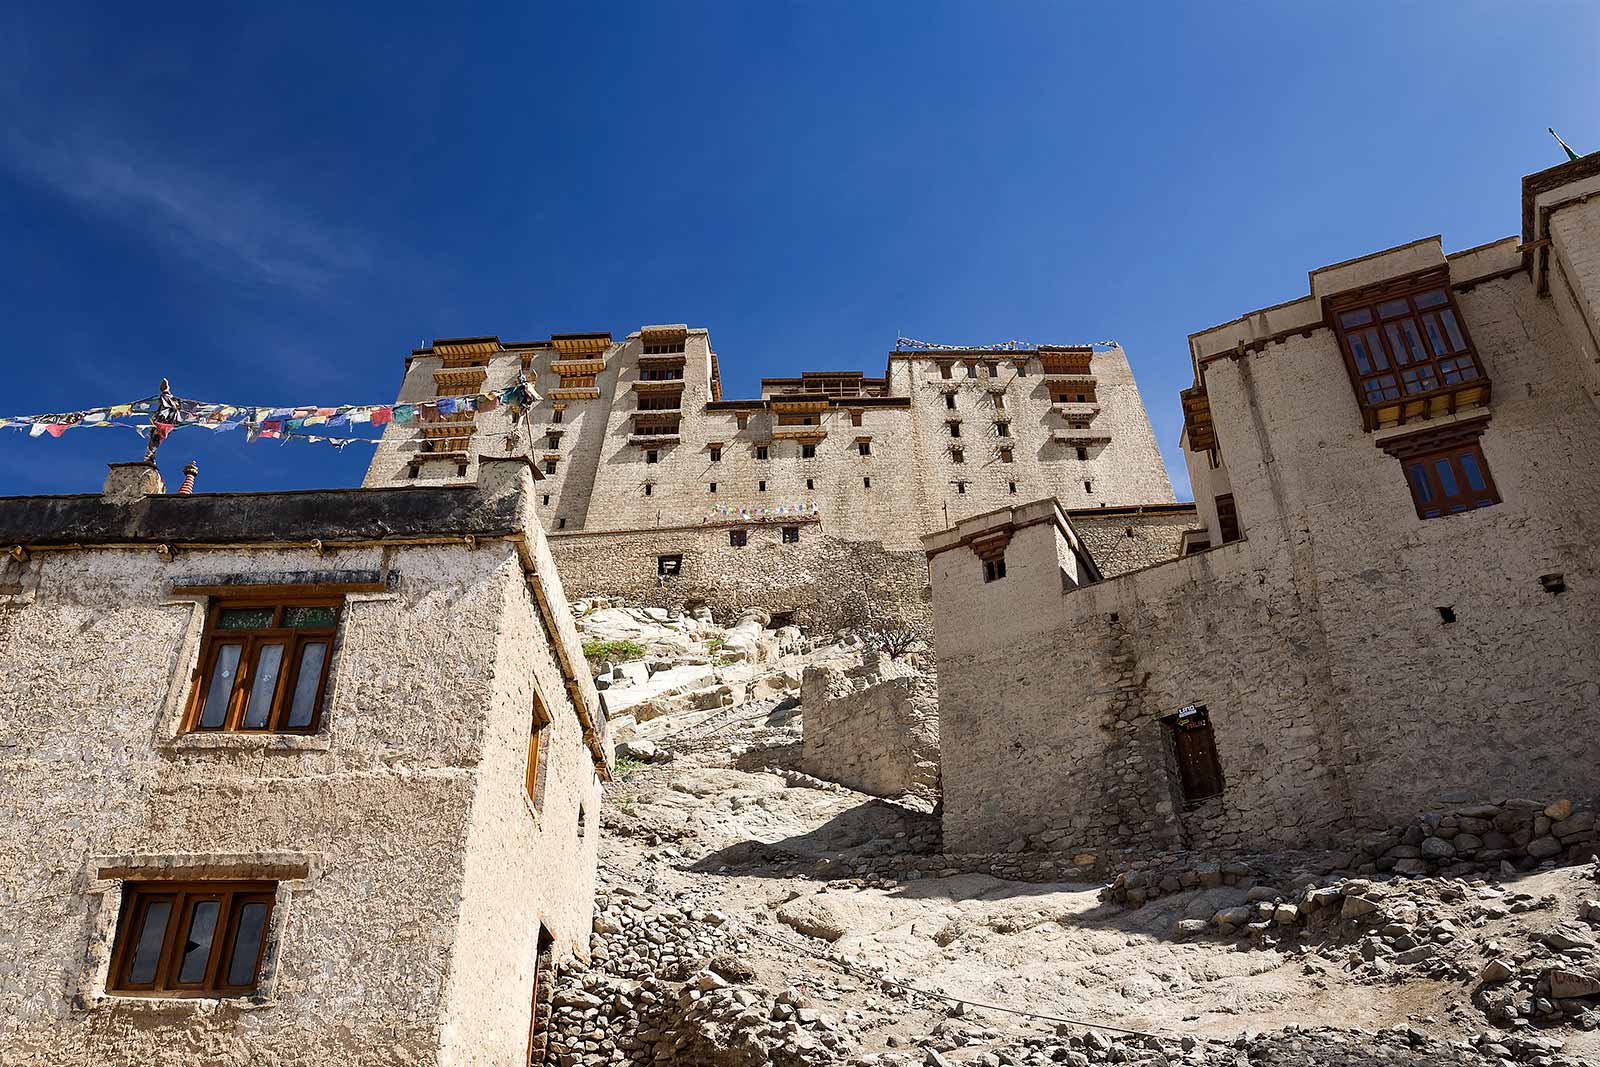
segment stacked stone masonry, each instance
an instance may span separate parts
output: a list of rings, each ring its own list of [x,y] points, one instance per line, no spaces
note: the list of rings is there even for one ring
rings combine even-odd
[[[879,797],[896,798],[911,794],[937,800],[939,779],[937,680],[882,653],[870,653],[859,667],[847,668],[826,664],[806,668],[802,679],[801,698],[804,720],[802,770],[813,776]]]

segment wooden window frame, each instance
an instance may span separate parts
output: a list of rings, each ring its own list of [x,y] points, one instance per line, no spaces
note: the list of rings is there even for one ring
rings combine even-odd
[[[1006,577],[1006,567],[1004,554],[981,560],[983,568],[983,579],[986,584],[1001,580]]]
[[[1335,334],[1367,430],[1376,428],[1378,410],[1454,392],[1464,386],[1489,385],[1488,377],[1450,283],[1447,270],[1437,269],[1327,299],[1325,315]],[[1397,360],[1397,342],[1410,354],[1412,344],[1421,356]],[[1363,372],[1355,341],[1359,338],[1368,368]],[[1382,314],[1383,306],[1404,302],[1405,309]],[[1441,295],[1440,301],[1420,305],[1417,298]],[[1367,321],[1346,323],[1346,319],[1359,316],[1366,311]],[[1441,338],[1451,350],[1441,355],[1438,350]],[[1451,324],[1459,336],[1461,348],[1450,335]],[[1370,350],[1374,340],[1378,351]]]
[[[1384,451],[1398,460],[1418,519],[1427,520],[1460,514],[1499,504],[1502,500],[1479,441],[1487,420],[1480,419],[1392,439],[1382,444]],[[1447,464],[1458,489],[1454,494],[1447,492],[1437,465],[1442,461]],[[1483,486],[1475,488],[1464,460],[1474,464]]]
[[[796,544],[800,542],[800,527],[796,525],[784,526],[781,529],[781,542],[788,544]]]
[[[527,800],[538,812],[543,810],[549,755],[551,729],[553,721],[540,695],[535,691],[531,704],[529,737],[525,767],[524,790]]]
[[[217,596],[209,607],[183,722],[182,733],[267,735],[274,734],[311,735],[320,730],[345,603],[343,594],[316,593],[250,592],[242,590],[239,595]],[[260,648],[276,644],[284,647],[265,727],[250,727],[243,724],[254,685]],[[309,722],[302,727],[287,724],[300,674],[304,647],[321,642],[326,648]],[[201,726],[213,674],[224,647],[243,645],[221,725]],[[273,609],[273,625],[249,630],[222,630],[218,628],[223,611]],[[333,625],[326,627],[288,627],[281,625],[285,609],[299,607],[331,608],[334,612]]]
[[[737,548],[742,548],[747,546],[748,542],[748,530],[742,529],[729,530],[729,539],[730,547]]]
[[[249,881],[129,881],[123,884],[122,901],[107,979],[107,992],[112,995],[163,998],[214,998],[251,996],[259,990],[271,934],[278,883]],[[196,906],[207,901],[218,901],[219,911],[204,975],[197,981],[181,981],[183,938],[187,936]],[[227,973],[237,942],[243,907],[252,903],[265,903],[266,912],[249,983],[240,985],[227,982]],[[129,974],[146,913],[153,903],[167,900],[169,912],[152,979],[147,983],[133,983]]]

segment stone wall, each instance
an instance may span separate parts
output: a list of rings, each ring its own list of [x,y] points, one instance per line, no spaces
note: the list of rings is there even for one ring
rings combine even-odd
[[[726,625],[744,610],[755,609],[819,632],[849,627],[869,629],[879,625],[905,625],[928,637],[932,632],[923,553],[892,551],[874,542],[851,541],[828,535],[826,523],[808,518],[656,529],[616,533],[568,533],[551,535],[548,541],[571,597],[620,596],[633,603],[680,610],[704,604]],[[683,564],[679,576],[663,578],[658,575],[658,557],[680,554]],[[747,542],[742,548],[730,544],[732,531],[744,531]],[[785,525],[797,531],[798,541],[788,544],[782,539]]]
[[[1066,852],[1262,848],[1316,841],[1347,827],[1384,827],[1435,807],[1521,795],[1591,795],[1600,739],[1591,724],[1600,689],[1594,633],[1600,632],[1600,605],[1590,592],[1600,578],[1600,417],[1573,360],[1561,317],[1520,272],[1511,241],[1450,259],[1459,306],[1495,392],[1481,446],[1503,501],[1493,506],[1431,520],[1418,518],[1399,464],[1365,432],[1335,336],[1315,321],[1237,354],[1224,343],[1205,370],[1210,406],[1246,540],[1076,589],[1051,580],[1062,558],[1052,526],[1021,531],[1005,549],[1006,578],[985,583],[982,562],[956,535],[929,537],[940,675],[946,847],[958,853],[1030,848]],[[1167,719],[1190,703],[1207,705],[1224,782],[1221,795],[1184,804]],[[1447,262],[1423,243],[1357,262],[1351,285]],[[1205,482],[1204,458],[1190,455],[1198,493]]]
[[[807,668],[802,678],[803,752],[801,767],[806,773],[872,795],[893,798],[910,794],[936,798],[939,784],[939,742],[937,712],[937,680],[881,653],[869,654],[861,665],[853,668],[824,664]]]
[[[205,545],[206,523],[188,523],[187,540],[145,547],[36,547],[0,567],[0,723],[7,745],[0,781],[8,802],[0,821],[0,882],[12,952],[0,980],[0,1061],[14,1065],[145,1064],[182,1057],[215,1065],[511,1062],[525,1055],[537,941],[543,923],[561,954],[586,951],[600,788],[583,730],[529,590],[525,549],[555,598],[561,594],[535,525],[527,542],[488,538],[472,549],[455,534],[448,543],[225,547]],[[210,597],[185,588],[349,582],[354,574],[378,589],[348,593],[331,661],[321,728],[314,735],[194,734],[180,731]],[[258,878],[279,883],[260,989],[250,998],[145,998],[107,994],[107,972],[126,879]],[[122,530],[95,533],[127,544],[159,513],[175,520],[258,507],[270,519],[298,506],[292,495],[157,497],[127,506]],[[537,687],[553,719],[543,806],[531,811],[521,789],[532,690]],[[394,503],[426,503],[422,493],[444,493],[468,515],[476,503],[471,487],[394,493]],[[379,513],[390,497],[349,493],[345,512]],[[58,498],[0,505],[0,527],[19,533],[9,515]],[[532,485],[525,475],[508,490],[514,514]],[[581,806],[591,821],[585,836],[575,824]]]

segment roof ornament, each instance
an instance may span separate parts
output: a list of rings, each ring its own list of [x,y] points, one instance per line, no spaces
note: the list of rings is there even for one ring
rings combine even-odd
[[[160,385],[157,407],[151,418],[145,463],[153,465],[158,448],[182,417],[178,402],[171,391],[168,379],[162,378]]]

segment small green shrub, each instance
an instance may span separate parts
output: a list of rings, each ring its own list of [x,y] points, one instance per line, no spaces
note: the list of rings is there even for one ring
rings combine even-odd
[[[642,658],[647,650],[639,643],[629,640],[599,641],[585,641],[582,648],[587,659],[594,660],[628,660]]]
[[[708,651],[714,653],[721,649],[725,643],[725,639],[719,636],[714,636],[707,639],[705,642]]]
[[[620,781],[625,781],[635,773],[648,765],[642,761],[628,756],[620,756],[616,758],[615,765],[616,778]]]

